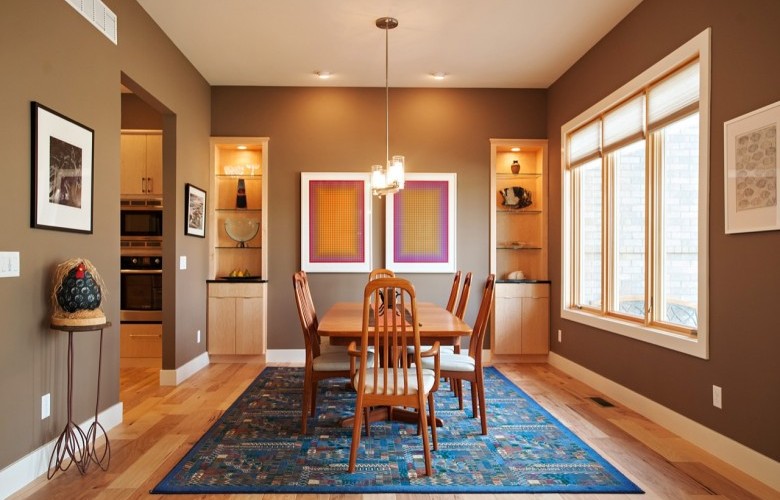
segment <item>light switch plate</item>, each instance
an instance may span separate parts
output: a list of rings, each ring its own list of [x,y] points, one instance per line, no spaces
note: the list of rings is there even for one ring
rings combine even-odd
[[[187,257],[185,256],[180,256],[179,269],[182,270],[186,270],[187,268]]]
[[[0,277],[16,277],[20,276],[20,252],[9,252],[5,251],[0,253]]]

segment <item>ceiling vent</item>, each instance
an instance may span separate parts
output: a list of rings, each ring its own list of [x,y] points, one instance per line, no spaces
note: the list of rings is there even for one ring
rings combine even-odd
[[[66,0],[71,6],[79,12],[97,28],[101,32],[115,44],[117,44],[117,16],[100,0]]]

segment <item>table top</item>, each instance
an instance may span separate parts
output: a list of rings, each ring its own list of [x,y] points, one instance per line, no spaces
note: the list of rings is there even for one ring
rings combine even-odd
[[[443,307],[433,303],[417,302],[418,322],[421,324],[419,328],[421,338],[434,339],[451,339],[458,337],[470,335],[472,328]],[[318,331],[319,335],[335,338],[358,338],[362,333],[362,324],[363,302],[340,302],[333,305],[319,321]]]

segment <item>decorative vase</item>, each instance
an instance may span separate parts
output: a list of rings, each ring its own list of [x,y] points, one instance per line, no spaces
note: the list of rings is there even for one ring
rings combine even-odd
[[[247,200],[245,186],[245,179],[238,179],[237,187],[236,208],[247,208]]]
[[[511,170],[512,174],[518,174],[520,171],[520,165],[518,161],[519,160],[514,160],[512,164],[511,165]]]

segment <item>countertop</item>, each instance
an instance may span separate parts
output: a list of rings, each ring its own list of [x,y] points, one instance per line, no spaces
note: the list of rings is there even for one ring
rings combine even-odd
[[[549,280],[545,280],[523,279],[496,279],[496,283],[520,284],[549,284],[552,282]]]

